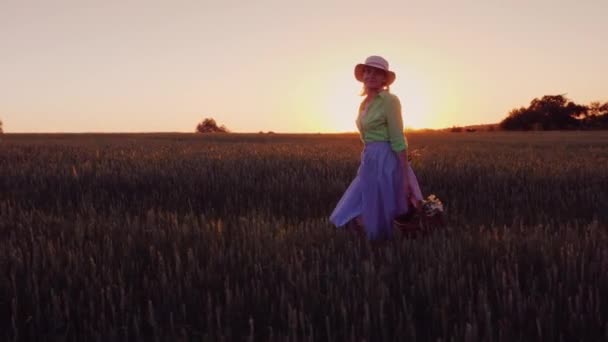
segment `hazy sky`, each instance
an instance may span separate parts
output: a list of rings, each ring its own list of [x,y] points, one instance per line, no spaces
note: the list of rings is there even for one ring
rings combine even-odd
[[[123,0],[85,1],[48,0],[42,1],[0,0],[0,116],[6,132],[71,132],[190,131],[205,117],[212,117],[234,131],[318,132],[353,131],[361,86],[353,77],[353,66],[372,53],[384,56],[398,75],[392,91],[401,98],[405,125],[417,128],[499,122],[511,108],[528,105],[531,99],[548,94],[564,94],[579,103],[608,100],[608,0],[533,0],[319,1],[258,0],[240,1],[135,1]]]

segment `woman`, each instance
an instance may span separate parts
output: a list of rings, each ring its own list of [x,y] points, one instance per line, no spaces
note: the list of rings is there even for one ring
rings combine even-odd
[[[407,142],[404,135],[400,101],[397,96],[390,93],[389,88],[396,78],[395,72],[389,70],[388,62],[380,56],[370,56],[361,64],[356,65],[354,70],[355,78],[363,84],[363,93],[366,97],[361,104],[356,122],[362,140],[365,144],[356,178],[352,182],[338,203],[330,217],[330,221],[339,228],[353,221],[363,227],[368,238],[373,240],[393,237],[393,220],[398,216],[406,214],[412,205],[418,206],[422,196],[418,183],[407,159]]]

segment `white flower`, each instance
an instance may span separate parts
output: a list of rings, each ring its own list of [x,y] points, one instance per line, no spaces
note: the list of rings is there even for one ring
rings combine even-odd
[[[443,213],[444,208],[442,202],[433,194],[432,194],[428,196],[426,200],[423,200],[423,210],[426,216],[430,217],[438,214]]]

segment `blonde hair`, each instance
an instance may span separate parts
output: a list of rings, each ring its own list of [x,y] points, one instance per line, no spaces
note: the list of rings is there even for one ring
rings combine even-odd
[[[358,95],[362,96],[366,96],[368,94],[368,90],[366,86],[364,84],[361,91],[362,92]],[[382,90],[387,90],[385,91],[390,92],[390,86],[385,84],[384,86],[383,84]]]

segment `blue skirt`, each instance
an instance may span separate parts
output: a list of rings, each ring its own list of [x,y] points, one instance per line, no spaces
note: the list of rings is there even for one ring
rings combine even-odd
[[[338,227],[343,227],[351,220],[360,215],[368,238],[373,239],[391,238],[393,234],[393,219],[399,215],[407,213],[408,209],[408,198],[406,191],[403,168],[399,160],[398,154],[393,151],[389,142],[373,142],[365,144],[361,157],[361,162],[355,178],[344,193],[330,217],[330,221]]]

